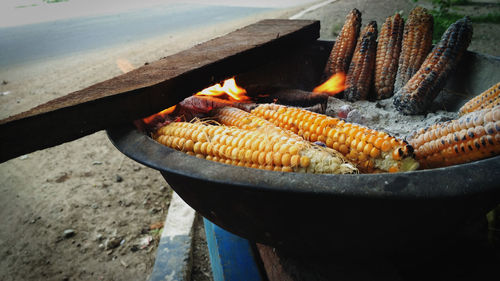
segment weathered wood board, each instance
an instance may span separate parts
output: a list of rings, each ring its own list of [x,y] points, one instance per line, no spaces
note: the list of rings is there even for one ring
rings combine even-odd
[[[189,49],[149,64],[127,73],[53,100],[27,111],[0,121],[0,162],[37,150],[57,145],[119,124],[148,116],[175,104],[194,93],[217,82],[266,63],[277,55],[319,38],[319,21],[301,20],[263,20],[228,34],[200,44]]]

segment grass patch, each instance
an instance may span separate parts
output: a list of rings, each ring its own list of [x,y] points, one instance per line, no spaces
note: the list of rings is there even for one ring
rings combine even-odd
[[[474,22],[479,23],[491,23],[500,24],[500,12],[496,12],[492,13],[488,13],[487,15],[471,16],[471,20]]]
[[[475,3],[468,0],[428,0],[433,4],[433,8],[430,12],[434,18],[434,26],[433,43],[437,43],[440,39],[442,35],[447,29],[449,26],[466,15],[462,14],[451,11],[459,7],[457,6],[475,5]],[[500,24],[500,11],[494,11],[496,12],[489,13],[485,15],[481,15],[469,16],[473,23],[489,23]],[[419,0],[412,0],[415,2],[419,2]]]
[[[336,23],[332,25],[331,34],[331,35],[335,37],[338,36],[343,26],[343,23]]]
[[[161,235],[163,228],[158,228],[160,229],[154,229],[149,231],[149,234],[154,237],[157,238],[159,238]]]
[[[29,5],[24,5],[16,6],[13,8],[21,8],[34,7],[39,5],[37,4],[33,4]]]
[[[447,12],[441,12],[434,10],[430,11],[434,18],[434,23],[433,42],[434,44],[438,42],[443,34],[451,24],[455,23],[455,22],[463,17],[463,15]]]
[[[465,16],[457,13],[449,12],[440,12],[435,10],[429,11],[434,17],[434,25],[433,44],[439,41],[442,35],[451,24]],[[492,13],[488,13],[487,15],[469,16],[473,23],[487,23],[500,24],[500,12],[496,12]]]

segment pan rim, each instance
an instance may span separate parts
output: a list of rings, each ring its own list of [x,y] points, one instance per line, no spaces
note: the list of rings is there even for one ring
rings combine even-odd
[[[333,175],[278,172],[234,166],[197,158],[175,150],[158,143],[129,123],[106,130],[107,135],[115,147],[125,155],[138,162],[161,172],[172,173],[200,180],[221,184],[230,184],[241,188],[264,192],[290,192],[308,194],[319,194],[333,196],[350,196],[370,198],[379,198],[409,200],[450,198],[493,192],[500,194],[500,156],[493,157],[464,164],[432,169],[398,173]]]

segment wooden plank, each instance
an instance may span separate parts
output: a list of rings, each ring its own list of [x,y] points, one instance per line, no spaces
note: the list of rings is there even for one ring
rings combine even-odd
[[[106,128],[148,116],[177,103],[201,89],[250,69],[263,65],[277,55],[319,38],[319,22],[307,20],[264,20],[220,37],[195,46],[189,49],[149,64],[124,74],[53,100],[27,111],[0,121],[0,161],[2,162],[17,156],[72,140]]]
[[[196,212],[174,192],[170,204],[157,251],[156,258],[153,270],[149,280],[152,281],[162,281],[166,280],[175,281],[185,281],[190,280],[192,262],[191,258],[192,254],[192,241],[193,225]]]
[[[249,241],[245,239],[226,231],[209,221],[204,219],[205,230],[210,257],[213,277],[214,281],[261,281],[266,279],[262,277],[257,261],[258,257],[255,257],[253,249]]]

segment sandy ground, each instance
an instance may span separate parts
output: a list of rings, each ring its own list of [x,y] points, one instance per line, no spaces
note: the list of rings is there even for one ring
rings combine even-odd
[[[147,280],[154,263],[158,232],[149,230],[150,225],[164,220],[168,206],[171,190],[157,171],[145,167],[131,160],[116,150],[102,131],[81,139],[11,160],[0,165],[0,223],[3,227],[0,231],[0,280]],[[167,38],[153,38],[132,44],[25,66],[0,70],[0,119],[20,112],[52,99],[112,77],[121,73],[116,60],[123,59],[129,61],[135,67],[174,53],[198,43],[228,32],[262,18],[288,17],[296,11],[273,12],[219,26],[172,35]],[[373,18],[380,23],[388,16],[402,9],[406,14],[415,4],[411,1],[382,1],[340,0],[302,17],[322,20],[321,36],[325,39],[333,39],[340,28],[348,11],[357,6],[363,14],[363,23]],[[498,47],[492,43],[499,42],[498,26],[488,25],[475,25],[475,35],[471,49],[493,55],[500,55]],[[210,271],[203,243],[203,228],[197,219],[193,280],[211,280]],[[65,237],[64,230],[73,229],[75,234]]]

